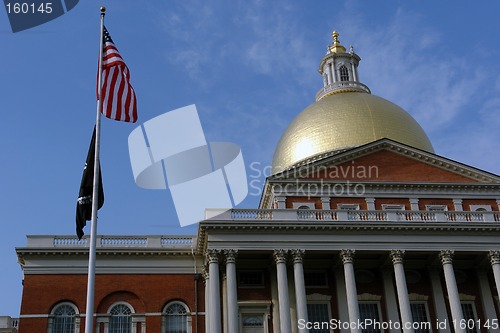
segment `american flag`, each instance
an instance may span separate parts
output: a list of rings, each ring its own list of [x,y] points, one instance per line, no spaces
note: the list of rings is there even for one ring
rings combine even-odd
[[[107,117],[111,119],[128,122],[137,122],[137,105],[135,92],[130,83],[130,75],[129,70],[105,27],[104,26],[103,43],[102,74],[102,108],[101,112]]]

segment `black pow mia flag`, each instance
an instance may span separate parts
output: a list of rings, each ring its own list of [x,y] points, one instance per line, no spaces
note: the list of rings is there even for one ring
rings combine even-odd
[[[87,157],[84,169],[80,187],[76,210],[76,234],[80,240],[84,234],[83,229],[85,226],[87,220],[91,220],[92,214],[92,200],[93,190],[94,168],[95,144],[96,130],[94,126],[92,138]],[[104,201],[104,196],[100,166],[99,164],[99,176],[98,209],[102,208]]]

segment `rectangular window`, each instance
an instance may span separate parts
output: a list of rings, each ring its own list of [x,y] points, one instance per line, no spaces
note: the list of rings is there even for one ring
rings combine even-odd
[[[328,287],[327,278],[326,272],[321,271],[317,272],[313,272],[307,271],[305,273],[304,271],[304,276],[305,286],[308,287]]]
[[[238,275],[238,283],[239,287],[263,287],[264,285],[264,279],[263,272],[261,271],[240,271]]]
[[[448,209],[449,208],[445,205],[426,205],[426,210],[431,211],[447,211]]]
[[[337,207],[340,210],[359,210],[360,208],[361,207],[357,204],[338,204]]]
[[[405,210],[405,205],[401,204],[382,204],[382,209],[385,210],[399,210],[397,211]]]
[[[431,333],[431,325],[429,319],[427,306],[425,302],[410,302],[410,306],[412,314],[412,319],[414,323],[418,323],[418,328],[414,328],[414,333]]]
[[[313,327],[317,327],[314,329],[310,329],[309,332],[312,333],[330,333],[329,324],[330,319],[329,308],[327,303],[308,303],[307,306],[308,318],[308,322],[313,323]]]
[[[359,302],[359,306],[360,318],[361,322],[365,322],[369,318],[374,325],[366,326],[362,329],[362,333],[381,333],[382,331],[376,323],[381,324],[379,304],[378,302]]]
[[[461,306],[464,318],[464,322],[466,330],[467,333],[474,333],[479,332],[478,328],[476,324],[477,318],[476,312],[475,305],[473,301],[461,301]]]

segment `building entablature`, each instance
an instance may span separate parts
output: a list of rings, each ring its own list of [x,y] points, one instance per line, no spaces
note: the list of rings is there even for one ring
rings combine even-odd
[[[338,195],[339,187],[348,190],[357,186],[357,191],[352,191],[351,195],[360,196],[359,188],[363,189],[362,193],[379,194],[395,194],[410,191],[412,195],[420,193],[434,195],[461,194],[497,198],[500,187],[500,177],[491,173],[418,149],[385,138],[354,148],[340,151],[333,151],[314,156],[298,163],[292,168],[268,177],[264,186],[259,206],[261,208],[272,208],[276,196],[285,185],[288,195],[307,195],[311,197],[311,193],[321,195]],[[350,188],[344,186],[349,184]]]
[[[202,260],[192,251],[196,243],[196,237],[188,235],[169,236],[165,235],[137,236],[114,236],[98,235],[96,240],[97,246],[96,254],[98,258],[96,270],[97,274],[146,273],[192,273],[194,265],[202,265]],[[75,236],[51,235],[27,235],[27,246],[16,248],[18,260],[25,274],[86,274],[88,269],[88,259],[90,240],[87,235],[80,240]]]

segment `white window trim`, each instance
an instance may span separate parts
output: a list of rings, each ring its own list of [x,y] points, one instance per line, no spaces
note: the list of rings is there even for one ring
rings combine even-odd
[[[377,310],[380,323],[381,322],[385,321],[384,320],[382,316],[381,306],[380,302],[381,296],[379,296],[368,294],[364,294],[360,295],[358,295],[358,304],[376,304],[377,306]],[[376,297],[380,300],[360,300],[360,296],[362,298],[363,295],[365,295],[373,296],[374,299]],[[384,330],[382,329],[381,328],[380,332],[384,333]]]
[[[107,333],[109,329],[110,323],[110,318],[112,317],[111,313],[111,309],[116,306],[119,305],[123,305],[127,306],[130,310],[131,312],[130,316],[131,320],[131,332],[134,332],[134,328],[136,327],[136,323],[134,323],[133,316],[134,318],[135,311],[134,307],[129,303],[124,301],[119,301],[114,303],[108,308],[107,312],[107,316],[108,320],[105,324],[105,328],[104,329],[105,333]],[[99,332],[98,328],[97,331]]]
[[[307,300],[307,304],[326,304],[326,309],[328,317],[328,321],[329,323],[331,319],[332,321],[332,307],[330,303],[330,299],[326,300],[312,300],[308,298]],[[330,329],[330,333],[334,331]],[[309,314],[308,312],[307,316],[309,317]],[[317,295],[321,295],[319,294],[314,294]],[[309,318],[309,322],[311,319]],[[323,296],[322,294],[321,296]],[[326,296],[325,294],[324,296]]]
[[[403,204],[383,204],[381,205],[383,210],[389,210],[400,211],[404,211],[405,209],[405,205]]]
[[[486,211],[492,211],[492,209],[491,205],[469,205],[470,209],[470,211],[478,211],[478,209],[484,209]]]
[[[474,318],[473,317],[475,324],[475,330],[476,332],[480,332],[479,328],[477,326],[478,317],[474,300],[470,300],[470,298],[476,298],[470,295],[469,300],[462,300],[462,297],[459,298],[461,299],[460,302],[462,304],[471,304],[472,306],[472,310]]]
[[[427,205],[425,206],[427,211],[448,211],[448,206],[446,205]]]
[[[238,302],[239,322],[239,331],[242,332],[243,330],[243,325],[242,320],[243,316],[247,315],[262,315],[264,322],[264,332],[267,333],[269,332],[268,323],[270,316],[270,304],[266,302],[256,301],[244,301]]]
[[[79,310],[77,306],[71,302],[64,301],[66,302],[61,302],[56,304],[52,309],[50,314],[48,318],[47,333],[52,333],[53,323],[54,314],[55,310],[61,306],[67,305],[73,308],[75,312],[75,333],[79,333],[80,331],[80,315]]]
[[[410,305],[413,304],[424,304],[425,309],[426,313],[426,319],[428,323],[431,323],[430,327],[429,328],[429,332],[433,333],[432,326],[433,326],[432,323],[431,322],[429,309],[427,300],[428,298],[428,296],[413,294],[419,296],[418,298],[421,298],[418,300],[411,300],[411,297],[410,300]],[[422,300],[422,298],[425,298],[425,300]]]
[[[183,302],[179,300],[172,300],[174,301],[169,301],[164,307],[162,310],[161,317],[161,332],[165,332],[166,328],[166,311],[168,307],[174,304],[179,304],[184,307],[186,311],[186,315],[187,333],[192,333],[192,317],[193,315],[190,310],[186,303]]]
[[[292,204],[293,209],[298,209],[303,206],[307,206],[309,210],[310,209],[314,210],[315,208],[315,203],[313,202],[293,202]]]
[[[337,204],[337,209],[340,210],[360,210],[360,205],[358,204],[344,204],[341,203]]]

